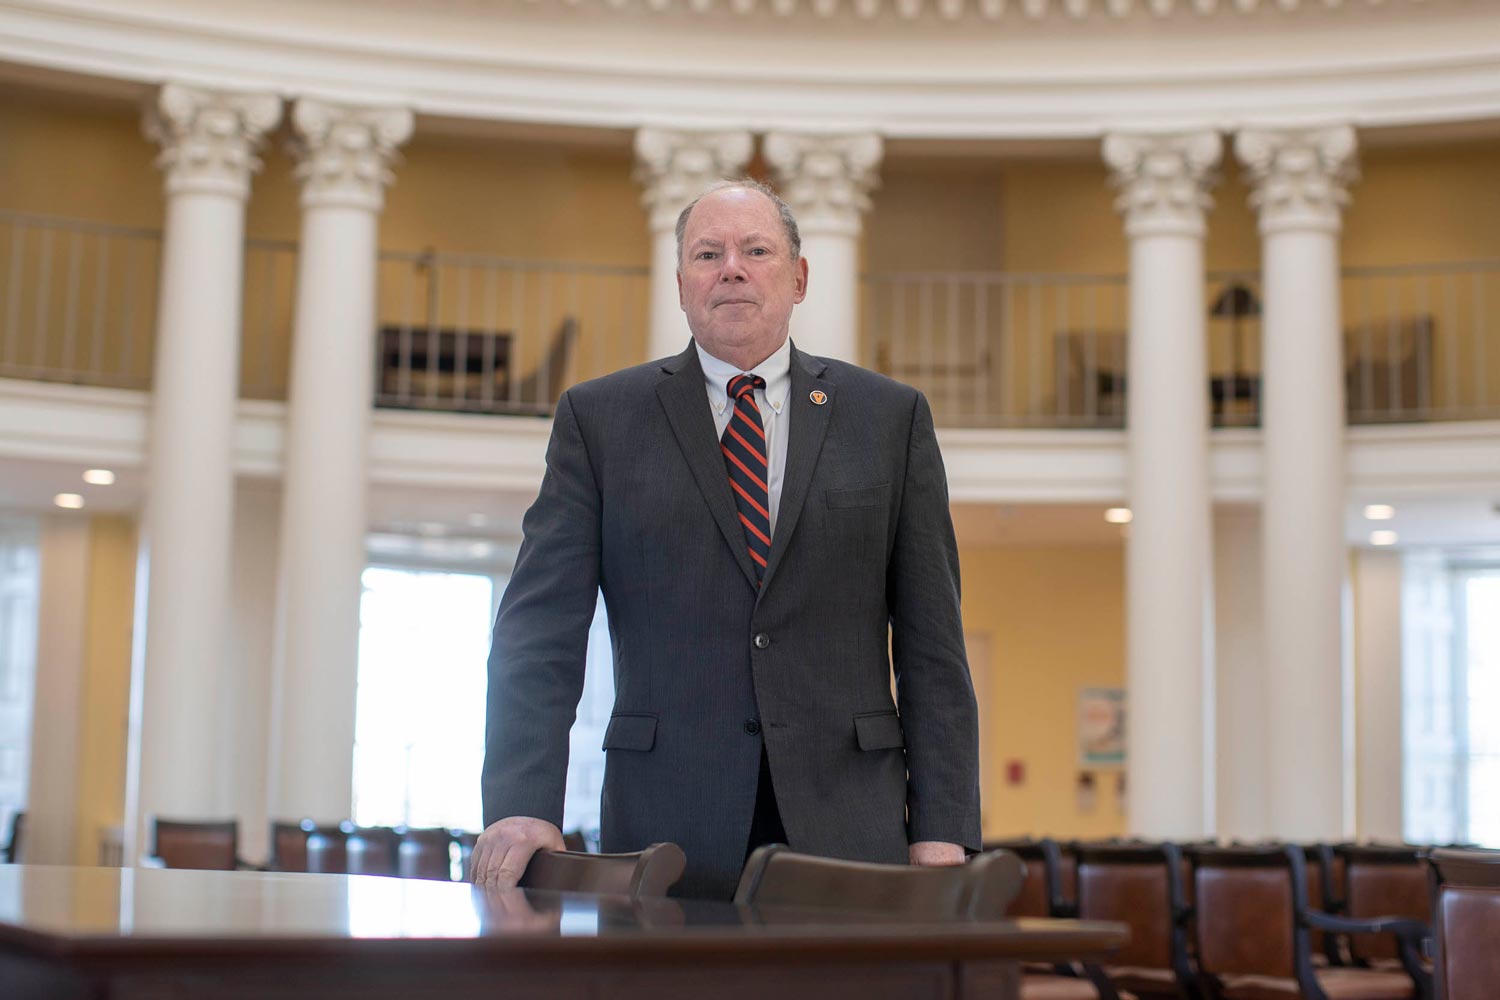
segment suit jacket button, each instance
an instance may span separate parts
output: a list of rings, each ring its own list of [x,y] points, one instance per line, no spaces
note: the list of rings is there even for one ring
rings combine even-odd
[[[759,633],[754,636],[753,641],[755,648],[760,649],[765,649],[770,645],[771,641],[769,635],[765,633]]]
[[[761,730],[761,725],[758,720],[753,718],[745,721],[743,728],[745,733],[752,736],[758,735]]]

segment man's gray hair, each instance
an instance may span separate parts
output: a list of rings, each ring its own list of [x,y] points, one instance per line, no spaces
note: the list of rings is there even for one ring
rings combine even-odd
[[[683,256],[685,231],[688,219],[692,211],[703,197],[718,191],[733,188],[743,188],[755,191],[769,198],[777,209],[787,238],[793,263],[800,258],[801,241],[798,225],[790,208],[769,185],[748,177],[734,180],[726,179],[713,182],[680,212],[675,226],[677,257],[680,269]]]

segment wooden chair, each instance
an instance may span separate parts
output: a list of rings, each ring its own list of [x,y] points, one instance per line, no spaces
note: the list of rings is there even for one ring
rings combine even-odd
[[[345,840],[346,869],[347,874],[395,876],[398,870],[398,858],[399,838],[395,830],[389,827],[360,827],[351,825],[346,831]]]
[[[522,408],[545,415],[551,415],[564,387],[568,384],[569,368],[578,337],[578,324],[575,318],[567,317],[562,320],[549,345],[547,353],[535,369],[523,376],[515,387],[515,397]],[[512,387],[505,385],[502,390],[508,398]]]
[[[1196,900],[1193,916],[1201,993],[1210,1000],[1262,1000],[1269,997],[1306,1000],[1426,1000],[1423,983],[1410,971],[1314,966],[1309,932],[1314,928],[1335,934],[1372,933],[1391,936],[1414,963],[1426,929],[1422,924],[1405,919],[1361,920],[1333,916],[1308,907],[1304,850],[1294,844],[1281,846],[1190,849]]]
[[[1438,1000],[1492,1000],[1500,986],[1500,902],[1500,851],[1438,849],[1432,850],[1429,861],[1435,948],[1436,994]]]
[[[1025,881],[1005,912],[1012,917],[1065,918],[1074,916],[1076,893],[1076,860],[1069,851],[1066,858],[1061,847],[1055,840],[1023,838],[987,841],[983,845],[985,851],[1006,850],[1018,856],[1026,865]]]
[[[451,831],[445,828],[415,829],[401,828],[398,832],[397,874],[401,877],[445,881],[452,881],[452,848],[454,837]]]
[[[1124,922],[1130,929],[1130,937],[1113,964],[1103,969],[1115,986],[1143,998],[1166,998],[1170,1000],[1198,1000],[1196,974],[1189,955],[1187,935],[1190,914],[1183,895],[1182,852],[1175,844],[1142,844],[1079,845],[1077,849],[1077,914],[1080,919]]]
[[[19,810],[11,815],[8,840],[5,846],[0,849],[0,862],[9,863],[19,863],[22,859],[21,853],[23,842],[25,811]]]
[[[306,841],[307,871],[313,873],[346,874],[348,867],[346,843],[348,827],[344,823],[337,826],[316,826],[308,835]]]
[[[190,821],[153,818],[151,857],[152,863],[168,868],[230,871],[251,866],[241,861],[238,855],[238,820],[210,821]]]
[[[965,864],[948,867],[921,867],[840,860],[795,853],[783,845],[775,844],[758,847],[746,862],[734,899],[745,905],[820,907],[878,911],[928,919],[972,920],[1000,919],[1025,880],[1025,864],[1013,853],[999,849],[978,855]]]
[[[538,851],[531,859],[518,884],[523,888],[622,895],[634,898],[663,896],[681,878],[686,865],[686,858],[681,848],[671,842],[651,845],[639,852],[624,854],[594,854],[564,851]]]
[[[307,839],[317,827],[311,819],[296,821],[273,820],[270,824],[270,857],[266,870],[286,872],[308,872]]]
[[[1345,888],[1341,911],[1350,918],[1401,917],[1427,924],[1432,916],[1428,870],[1424,849],[1406,845],[1362,845],[1342,844],[1333,848],[1333,855],[1343,862]],[[1396,968],[1402,965],[1400,951],[1388,936],[1354,934],[1345,939],[1352,964],[1363,967]]]

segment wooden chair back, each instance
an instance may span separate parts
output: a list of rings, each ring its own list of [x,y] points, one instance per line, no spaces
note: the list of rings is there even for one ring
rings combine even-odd
[[[397,860],[397,872],[401,877],[445,881],[452,880],[452,861],[451,850],[454,840],[452,832],[445,828],[413,829],[407,828],[399,831],[400,838]]]
[[[274,820],[270,824],[270,857],[268,868],[273,871],[294,872],[308,872],[307,839],[316,826],[311,820],[304,819],[297,821]]]
[[[1441,849],[1431,851],[1430,872],[1435,948],[1435,968],[1438,1000],[1491,1000],[1500,984],[1500,889],[1500,851]]]
[[[925,919],[979,920],[1001,918],[1025,880],[1026,865],[1013,853],[1005,850],[987,851],[958,866],[928,867],[848,861],[795,853],[782,845],[765,845],[754,851],[747,862],[734,897],[737,903],[768,906],[825,907],[876,911]]]
[[[1428,872],[1424,849],[1403,845],[1345,845],[1334,848],[1334,855],[1343,860],[1346,889],[1345,912],[1350,918],[1403,917],[1427,923],[1432,918]],[[1348,937],[1350,956],[1357,962],[1398,959],[1398,948],[1387,935],[1353,934]]]
[[[1130,938],[1116,959],[1118,965],[1179,972],[1188,978],[1181,871],[1181,851],[1173,844],[1140,844],[1077,847],[1078,918],[1088,920],[1118,921],[1130,927]]]
[[[152,842],[151,854],[167,868],[233,871],[238,867],[238,820],[210,821],[192,821],[155,818],[152,825]]]
[[[669,843],[651,844],[640,852],[624,854],[594,854],[564,851],[556,852],[536,852],[519,882],[520,887],[539,889],[622,895],[633,897],[662,897],[682,877],[687,859],[679,846]]]
[[[346,844],[346,830],[341,826],[316,826],[308,835],[306,841],[307,871],[313,873],[346,874],[348,867]]]
[[[1306,884],[1300,847],[1243,847],[1221,848],[1197,847],[1189,850],[1193,871],[1195,903],[1194,918],[1198,960],[1201,971],[1208,976],[1257,976],[1298,979],[1299,964],[1310,968],[1310,945],[1306,929],[1297,928],[1296,911],[1306,900]]]
[[[395,830],[389,827],[352,827],[347,831],[345,839],[346,869],[347,874],[393,876],[397,874],[399,839]]]
[[[1025,865],[1025,875],[1023,883],[1009,905],[1007,915],[1013,917],[1061,917],[1071,915],[1069,897],[1065,895],[1064,867],[1061,848],[1055,841],[1048,839],[1037,840],[1024,838],[986,841],[983,846],[985,851],[1006,850],[1016,855]],[[1076,863],[1073,867],[1076,892]]]

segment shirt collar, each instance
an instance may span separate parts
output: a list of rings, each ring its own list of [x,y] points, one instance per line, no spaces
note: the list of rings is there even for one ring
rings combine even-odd
[[[766,381],[765,399],[778,415],[784,406],[790,387],[790,360],[791,342],[789,336],[775,352],[747,373],[761,376]],[[739,368],[711,354],[695,341],[694,345],[697,350],[711,404],[720,413],[727,404],[727,384],[730,379],[741,372]]]

